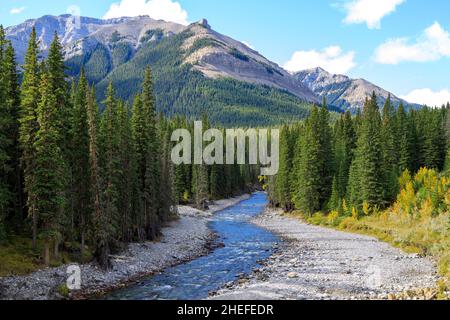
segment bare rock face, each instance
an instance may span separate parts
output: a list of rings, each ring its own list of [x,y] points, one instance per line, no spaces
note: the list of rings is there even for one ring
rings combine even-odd
[[[320,97],[326,97],[328,103],[344,111],[350,110],[352,113],[363,108],[366,98],[370,97],[374,91],[377,96],[380,109],[384,105],[389,95],[392,103],[397,108],[402,102],[405,107],[409,106],[415,108],[420,106],[412,104],[397,97],[391,93],[363,79],[352,79],[344,75],[334,75],[320,68],[305,70],[294,74],[295,77]]]
[[[52,41],[55,33],[58,34],[64,49],[66,59],[82,54],[92,49],[100,43],[108,47],[111,45],[113,33],[117,35],[118,40],[129,43],[133,47],[137,49],[149,30],[161,30],[165,36],[181,32],[186,27],[178,24],[152,19],[146,16],[117,18],[106,20],[84,17],[77,17],[70,15],[53,16],[49,15],[36,19],[28,20],[19,25],[10,27],[6,29],[7,38],[11,40],[16,51],[18,63],[23,63],[31,31],[34,26],[38,36],[41,51],[43,56],[46,55]]]
[[[246,82],[260,84],[270,86],[288,91],[303,100],[315,103],[319,101],[313,92],[285,70],[264,57],[256,51],[244,44],[231,38],[214,31],[205,19],[199,22],[190,26],[188,30],[192,32],[192,36],[185,41],[183,48],[186,52],[185,62],[193,65],[195,69],[201,72],[207,77],[214,78],[227,77]],[[197,46],[199,43],[203,43],[198,49]]]
[[[208,29],[211,29],[211,27],[208,22],[207,19],[204,19],[200,20],[199,24]]]

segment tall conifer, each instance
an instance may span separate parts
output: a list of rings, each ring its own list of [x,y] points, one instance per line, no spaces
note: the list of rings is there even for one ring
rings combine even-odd
[[[37,132],[39,128],[38,125],[36,112],[39,101],[39,88],[40,80],[38,56],[38,43],[35,28],[33,28],[30,36],[28,48],[25,57],[25,63],[23,67],[23,77],[21,91],[21,105],[19,122],[20,124],[20,143],[22,151],[21,161],[24,175],[24,181],[25,191],[27,195],[27,201],[28,215],[32,220],[33,247],[36,248],[37,242],[37,226],[38,218],[36,208],[37,197],[34,191],[36,162],[36,150],[35,145]]]

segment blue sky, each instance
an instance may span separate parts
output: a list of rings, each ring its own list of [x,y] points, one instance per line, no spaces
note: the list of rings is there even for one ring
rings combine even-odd
[[[352,77],[366,79],[414,102],[434,104],[450,100],[450,14],[450,1],[445,0],[277,0],[59,0],[0,0],[0,22],[6,26],[17,24],[27,19],[49,14],[57,15],[67,13],[69,7],[77,6],[83,16],[100,17],[147,14],[155,18],[187,23],[206,18],[215,30],[248,44],[268,58],[293,71],[318,65],[336,73],[344,73]]]

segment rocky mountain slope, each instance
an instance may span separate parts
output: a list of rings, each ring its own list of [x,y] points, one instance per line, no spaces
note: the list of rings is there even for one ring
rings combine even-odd
[[[333,105],[343,111],[349,110],[354,112],[363,107],[366,98],[371,96],[374,91],[378,97],[378,104],[382,107],[390,95],[391,101],[397,108],[402,103],[407,107],[419,107],[418,105],[412,104],[397,97],[393,94],[363,79],[352,79],[344,75],[334,75],[320,68],[315,68],[298,72],[293,75],[319,97],[326,97],[329,104]]]
[[[16,51],[17,57],[19,62],[23,62],[27,46],[30,33],[33,26],[35,27],[39,38],[41,53],[45,56],[56,32],[60,38],[66,55],[66,59],[89,52],[99,43],[108,45],[115,40],[113,35],[119,36],[122,41],[130,45],[133,49],[137,50],[149,30],[163,30],[164,35],[169,35],[178,33],[184,29],[184,26],[169,22],[153,20],[146,16],[105,20],[86,17],[76,17],[69,15],[54,16],[49,15],[36,19],[30,19],[19,25],[6,28],[7,38],[11,40]]]
[[[291,74],[244,44],[213,30],[205,19],[187,26],[160,20],[154,20],[146,16],[128,17],[106,20],[84,17],[74,17],[69,15],[53,16],[47,15],[6,29],[7,38],[11,40],[16,50],[19,63],[23,61],[32,27],[36,28],[40,43],[41,55],[45,56],[55,33],[60,37],[63,47],[69,76],[77,77],[84,66],[89,83],[95,84],[101,101],[108,83],[112,81],[119,97],[131,102],[134,96],[139,90],[146,66],[150,65],[154,73],[156,94],[159,110],[169,115],[182,114],[192,117],[207,113],[214,119],[223,123],[235,124],[233,119],[238,118],[245,124],[251,123],[259,125],[301,119],[308,114],[312,104],[320,103],[325,95],[332,110],[341,112],[347,110],[355,111],[363,106],[365,99],[375,91],[382,106],[389,95],[387,91],[362,79],[354,80],[342,75],[333,75],[319,68]],[[401,102],[409,104],[391,94],[392,101],[397,107]]]
[[[17,53],[19,62],[23,61],[31,28],[35,26],[39,37],[41,49],[44,57],[55,32],[59,35],[64,47],[65,57],[70,67],[79,64],[84,64],[88,69],[90,60],[96,60],[100,56],[101,65],[95,65],[99,72],[91,80],[98,83],[108,74],[120,65],[129,61],[147,44],[156,44],[162,40],[185,31],[189,30],[190,35],[179,48],[186,52],[182,63],[194,65],[193,69],[199,71],[205,76],[212,79],[224,78],[228,77],[239,81],[270,86],[290,92],[302,100],[310,102],[317,102],[316,96],[286,71],[242,43],[221,34],[213,30],[205,19],[189,26],[152,19],[147,16],[118,18],[118,19],[105,20],[83,17],[77,18],[69,15],[55,16],[49,16],[27,21],[17,26],[6,28],[7,37],[12,41]]]
[[[199,23],[193,25],[189,27],[194,34],[186,40],[183,47],[188,53],[185,58],[185,63],[190,63],[194,65],[194,69],[201,71],[205,76],[213,78],[230,77],[242,81],[267,85],[286,90],[307,101],[314,102],[318,102],[316,97],[312,92],[283,69],[244,44],[229,37],[220,34],[212,30],[205,19]],[[200,43],[204,45],[196,47]]]

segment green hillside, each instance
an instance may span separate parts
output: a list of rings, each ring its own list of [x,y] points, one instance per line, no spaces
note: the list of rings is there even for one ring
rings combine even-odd
[[[218,123],[228,126],[264,126],[288,121],[289,122],[305,118],[309,113],[311,105],[302,101],[292,94],[286,91],[267,86],[247,83],[231,79],[208,79],[199,72],[192,69],[192,65],[183,64],[184,52],[182,48],[183,42],[193,34],[188,29],[182,33],[155,41],[149,41],[130,59],[131,53],[123,42],[113,43],[112,56],[106,49],[99,46],[91,54],[68,61],[66,65],[70,68],[71,74],[75,77],[84,63],[89,82],[97,84],[97,90],[100,100],[104,97],[108,83],[112,81],[118,96],[130,102],[138,91],[143,79],[145,67],[151,65],[155,80],[155,88],[158,110],[169,116],[180,114],[199,119],[202,114],[207,114],[213,123]],[[197,49],[202,46],[217,45],[211,42],[200,41],[193,46]]]

